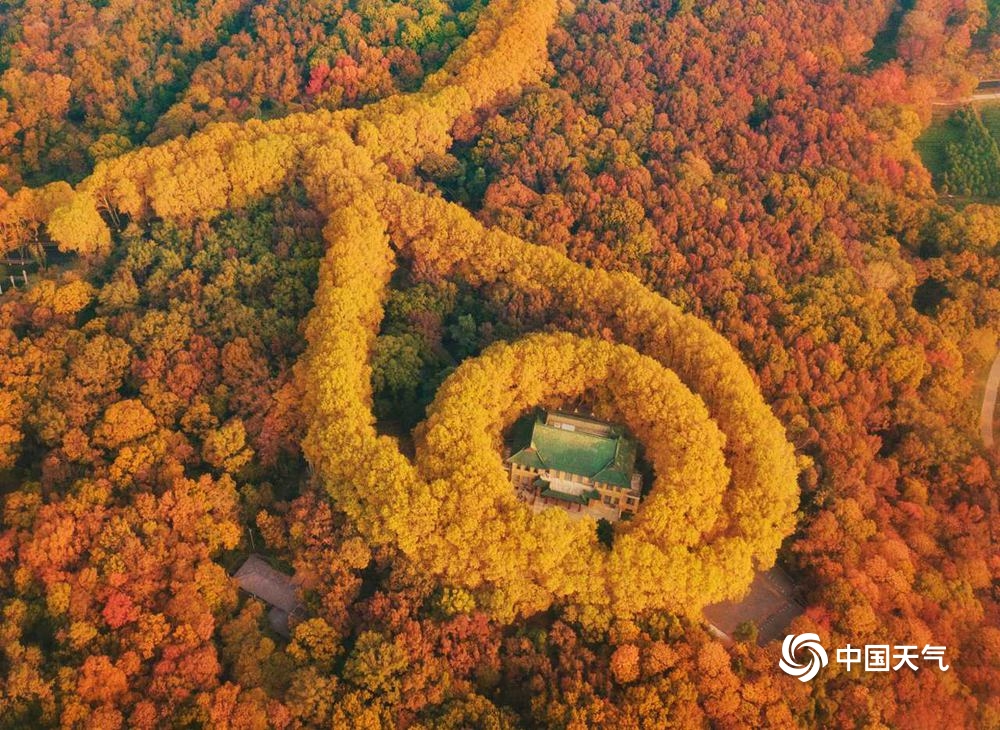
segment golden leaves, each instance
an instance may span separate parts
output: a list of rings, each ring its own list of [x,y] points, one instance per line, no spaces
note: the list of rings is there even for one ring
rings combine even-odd
[[[484,228],[460,208],[420,195],[401,185],[392,185],[337,211],[326,231],[330,243],[307,328],[310,344],[302,372],[312,424],[303,448],[330,491],[368,540],[395,545],[417,571],[474,591],[478,603],[502,620],[544,609],[555,599],[578,604],[583,620],[600,621],[653,608],[695,613],[705,603],[739,596],[751,580],[756,564],[771,564],[777,545],[790,527],[796,499],[795,465],[792,451],[731,345],[701,322],[683,314],[629,276],[584,269],[559,254]],[[444,384],[417,434],[416,472],[390,439],[376,437],[371,423],[369,361],[391,263],[386,224],[403,251],[427,272],[441,277],[460,272],[475,284],[503,281],[516,290],[549,292],[552,304],[584,323],[603,323],[606,332],[656,354],[655,360],[621,345],[563,334],[530,336],[513,344],[499,344],[460,366]],[[600,405],[630,426],[648,446],[659,479],[634,522],[620,533],[609,556],[598,546],[592,523],[571,522],[558,510],[532,515],[515,500],[499,458],[501,429],[528,408],[556,397],[570,398],[596,386],[604,396]],[[678,368],[710,407],[692,393],[662,363]]]
[[[572,602],[587,622],[607,621],[610,612],[626,617],[652,607],[692,613],[708,601],[740,595],[756,568],[773,564],[778,544],[792,529],[797,497],[795,454],[736,351],[706,323],[684,313],[629,275],[584,268],[555,251],[483,226],[469,212],[396,181],[429,155],[446,153],[455,121],[485,103],[538,79],[546,63],[545,42],[560,5],[554,0],[494,0],[482,14],[477,30],[417,94],[396,96],[362,110],[300,114],[276,121],[215,125],[193,136],[105,161],[75,191],[56,185],[12,200],[0,214],[0,232],[12,240],[29,236],[43,222],[66,249],[101,252],[110,244],[100,209],[187,221],[206,220],[277,190],[294,172],[328,220],[315,307],[304,328],[310,345],[298,369],[311,422],[302,447],[316,473],[368,543],[394,545],[409,568],[471,592],[476,603],[501,619],[546,608],[554,600]],[[396,253],[438,280],[454,275],[560,311],[577,335],[535,335],[510,345],[499,345],[459,368],[443,386],[420,434],[417,465],[402,456],[394,440],[376,435],[371,407],[371,351]],[[569,396],[592,386],[602,392],[601,408],[629,423],[648,448],[658,481],[633,523],[620,531],[609,554],[599,546],[592,525],[550,510],[534,516],[514,499],[498,457],[499,433],[517,414],[547,399]],[[237,543],[235,522],[179,519],[196,505],[222,515],[230,513],[233,481],[226,475],[216,484],[180,481],[168,495],[177,529],[204,537],[214,550]],[[94,441],[112,448],[133,442],[155,429],[154,415],[128,401],[108,409]],[[230,472],[248,459],[240,424],[230,423],[205,435],[205,458]],[[634,210],[614,211],[618,226],[642,249],[645,224]],[[348,663],[392,659],[394,650],[371,636]],[[174,326],[148,314],[132,334]],[[632,675],[637,657],[621,655],[622,682]]]
[[[85,255],[92,254],[102,255],[108,253],[111,247],[111,238],[110,231],[98,212],[94,198],[84,193],[74,193],[70,201],[54,210],[49,218],[47,227],[49,235],[59,246],[59,250],[74,252]]]
[[[154,416],[139,400],[128,399],[115,402],[108,407],[100,424],[95,428],[94,437],[94,443],[109,448],[117,448],[123,444],[137,440],[153,432],[157,428]]]

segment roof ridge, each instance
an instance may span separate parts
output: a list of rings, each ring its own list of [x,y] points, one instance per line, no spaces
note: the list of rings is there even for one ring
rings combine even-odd
[[[596,472],[594,476],[608,469],[608,467],[617,463],[618,452],[621,446],[620,439],[618,439],[615,447],[615,451],[610,460],[606,463]]]
[[[613,432],[607,435],[592,433],[588,431],[573,429],[568,429],[542,422],[537,422],[536,427],[541,427],[551,431],[563,434],[569,434],[608,441],[620,441],[624,434]],[[534,430],[533,428],[532,441],[532,445],[534,442]]]

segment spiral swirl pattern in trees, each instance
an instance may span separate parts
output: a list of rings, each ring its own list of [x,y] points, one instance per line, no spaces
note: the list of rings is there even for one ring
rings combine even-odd
[[[740,596],[756,569],[772,565],[781,540],[791,531],[797,499],[794,452],[733,347],[705,323],[683,312],[629,275],[585,268],[558,253],[484,226],[464,209],[402,183],[426,154],[446,151],[456,119],[537,79],[546,62],[544,41],[560,9],[556,1],[497,0],[486,9],[475,32],[420,92],[393,97],[360,110],[293,115],[277,121],[221,125],[102,163],[75,190],[63,182],[15,194],[8,211],[21,226],[42,227],[66,250],[101,254],[112,244],[106,219],[158,217],[186,222],[208,219],[299,181],[328,220],[325,231],[328,247],[307,329],[309,348],[299,368],[311,427],[302,448],[331,495],[372,543],[394,546],[409,571],[467,591],[496,617],[507,620],[544,609],[556,600],[575,608],[582,620],[596,623],[654,608],[694,614],[706,603]],[[494,347],[466,363],[445,383],[418,434],[418,459],[412,464],[390,438],[377,436],[372,413],[369,355],[397,254],[422,271],[537,298],[581,324],[578,332],[534,336]],[[557,509],[535,514],[516,500],[504,477],[498,453],[501,430],[527,408],[585,392],[597,392],[602,411],[626,422],[645,443],[658,477],[636,520],[621,526],[610,551],[599,546],[591,523],[573,523]]]

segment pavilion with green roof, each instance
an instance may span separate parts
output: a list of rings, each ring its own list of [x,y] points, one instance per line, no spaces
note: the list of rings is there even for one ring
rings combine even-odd
[[[641,483],[635,470],[636,444],[621,427],[576,414],[550,412],[539,417],[533,425],[530,443],[507,458],[513,484],[525,496],[540,498],[546,504],[560,502],[581,508],[599,505],[605,518],[616,512],[618,517],[633,514],[639,503]]]

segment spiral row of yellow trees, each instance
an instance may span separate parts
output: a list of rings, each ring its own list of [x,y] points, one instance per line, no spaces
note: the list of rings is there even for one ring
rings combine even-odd
[[[215,125],[200,133],[104,162],[75,189],[62,183],[16,193],[0,216],[0,233],[9,239],[44,228],[64,249],[102,254],[113,240],[105,219],[156,217],[190,222],[246,205],[297,180],[328,219],[315,306],[306,323],[308,349],[298,367],[310,426],[302,449],[332,497],[370,542],[392,546],[409,572],[465,591],[501,621],[545,609],[557,600],[591,625],[657,608],[693,615],[707,603],[742,595],[756,570],[773,564],[779,544],[793,527],[797,498],[795,454],[735,350],[707,325],[647,289],[631,275],[584,268],[558,253],[482,225],[464,209],[399,182],[428,154],[446,151],[455,119],[538,78],[546,63],[545,41],[561,7],[555,0],[496,0],[485,9],[475,32],[420,92],[390,98],[364,109],[296,115],[272,122]],[[530,335],[517,342],[498,344],[460,366],[443,385],[418,432],[415,463],[403,456],[395,440],[377,434],[371,407],[370,355],[396,258],[408,258],[414,269],[438,277],[452,277],[541,301],[579,325],[581,331]],[[657,477],[635,520],[620,525],[611,550],[599,545],[592,521],[573,522],[560,509],[535,513],[516,500],[500,460],[501,434],[520,414],[537,405],[553,405],[585,393],[595,398],[600,415],[625,422],[644,444]]]

